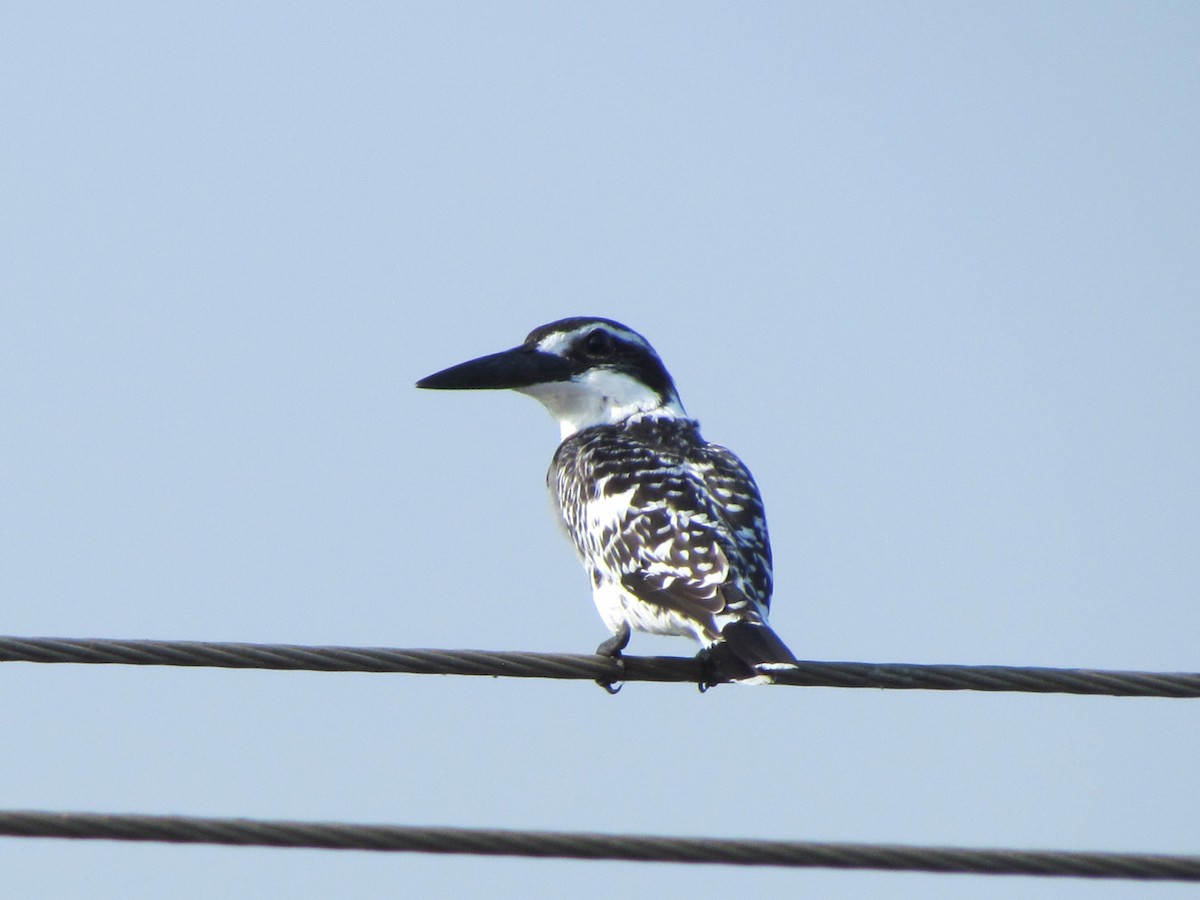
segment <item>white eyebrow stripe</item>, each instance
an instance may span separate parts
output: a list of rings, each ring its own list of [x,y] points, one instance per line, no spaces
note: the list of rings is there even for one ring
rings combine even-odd
[[[634,344],[653,352],[651,345],[639,334],[622,328],[618,328],[602,323],[589,323],[564,332],[554,332],[543,337],[537,344],[538,350],[562,356],[566,354],[572,345],[583,335],[597,329],[605,330],[615,338],[624,342]]]

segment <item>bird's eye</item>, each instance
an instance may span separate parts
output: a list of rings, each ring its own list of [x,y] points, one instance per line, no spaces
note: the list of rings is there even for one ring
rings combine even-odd
[[[613,341],[611,336],[606,330],[596,329],[588,334],[584,342],[584,350],[591,357],[601,357],[609,355],[613,348]]]

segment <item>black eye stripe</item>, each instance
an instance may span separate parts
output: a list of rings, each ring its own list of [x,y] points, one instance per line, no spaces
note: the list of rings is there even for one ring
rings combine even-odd
[[[631,332],[626,336],[624,328],[616,323],[611,323],[618,331],[611,330],[595,320],[565,320],[532,331],[526,343],[536,346],[550,336],[555,338],[548,352],[560,354],[570,363],[574,374],[579,375],[594,370],[614,370],[642,383],[665,399],[678,397],[674,384],[658,356],[643,339]]]
[[[614,348],[614,341],[611,335],[605,329],[595,329],[586,336],[584,343],[584,349],[589,355],[598,356],[611,354]]]

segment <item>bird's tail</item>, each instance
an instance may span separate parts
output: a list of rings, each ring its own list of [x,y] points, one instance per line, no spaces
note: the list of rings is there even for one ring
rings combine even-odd
[[[797,659],[780,638],[766,623],[740,621],[727,624],[722,630],[719,639],[708,648],[704,655],[707,682],[714,684],[723,681],[735,681],[747,683],[768,683],[774,680],[770,672],[788,668],[797,664]]]

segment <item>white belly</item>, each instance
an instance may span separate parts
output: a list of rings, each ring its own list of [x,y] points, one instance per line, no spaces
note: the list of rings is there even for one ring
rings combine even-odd
[[[645,603],[622,588],[619,584],[605,581],[593,590],[593,600],[601,617],[612,633],[617,633],[622,623],[627,623],[633,629],[653,634],[690,637],[702,644],[706,642],[698,623],[664,607]]]

